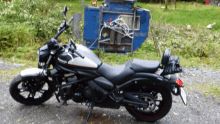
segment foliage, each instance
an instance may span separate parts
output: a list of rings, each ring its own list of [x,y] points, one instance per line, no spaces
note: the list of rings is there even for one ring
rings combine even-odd
[[[213,26],[212,31],[220,31],[220,7],[203,5],[203,4],[187,2],[183,3],[184,2],[178,2],[177,5],[177,10],[175,10],[175,5],[169,5],[169,7],[167,11],[164,11],[164,9],[160,7],[163,7],[166,5],[162,4],[153,4],[137,3],[136,5],[150,10],[154,21],[159,23],[160,22],[165,22],[169,24],[176,25],[180,25],[185,26],[190,25],[195,28],[198,28],[205,29],[208,24],[216,23],[217,24]]]
[[[206,0],[196,0],[196,2],[202,3],[206,3]]]
[[[57,33],[57,29],[60,24],[62,21],[62,15],[61,10],[63,9],[53,4],[49,4],[44,0],[16,0],[18,1],[13,0],[10,2],[0,2],[0,9],[2,10],[0,13],[0,23],[2,26],[0,30],[0,51],[5,51],[9,52],[3,55],[9,57],[14,53],[11,52],[22,52],[15,56],[18,57],[24,57],[22,53],[27,52],[25,58],[28,59],[34,60],[36,56],[33,56],[33,53],[35,53],[39,46],[43,44],[53,36]],[[68,30],[65,34],[67,35],[65,36],[70,36],[71,32]],[[26,48],[28,48],[31,46],[30,50],[26,50]]]
[[[156,22],[155,31],[163,52],[167,48],[171,49],[173,54],[180,56],[181,64],[186,67],[191,66],[200,67],[205,64],[213,67],[214,68],[219,68],[220,52],[220,43],[219,39],[220,35],[219,31],[220,29],[220,9],[212,6],[206,6],[196,3],[178,3],[177,6],[176,12],[173,5],[170,5],[168,12],[160,8],[165,5],[159,4],[153,4],[137,3],[137,5],[147,9],[150,9],[153,16],[154,22]],[[67,20],[75,13],[81,12],[80,0],[46,0],[12,0],[10,3],[6,2],[0,2],[0,24],[2,25],[0,29],[0,52],[2,56],[7,58],[11,57],[29,60],[36,60],[36,50],[57,33],[57,29],[63,20],[61,11],[63,10],[64,5],[68,5],[68,13]],[[131,55],[131,53],[123,55],[112,53],[105,53],[100,50],[95,51],[97,52],[104,63],[105,62],[112,64],[122,64],[129,60],[136,58],[152,60],[159,60],[161,59],[157,52],[154,48],[154,44],[152,40],[152,34],[149,34],[149,38],[144,42],[140,48]],[[62,40],[61,44],[67,43],[69,38],[71,37],[71,29],[68,30],[60,36]],[[216,22],[212,30],[205,29],[206,25]],[[192,26],[192,30],[187,30],[186,25],[190,24]],[[85,5],[89,5],[91,1],[85,1]],[[98,4],[99,6],[102,2],[101,0]],[[83,25],[82,21],[79,25]]]

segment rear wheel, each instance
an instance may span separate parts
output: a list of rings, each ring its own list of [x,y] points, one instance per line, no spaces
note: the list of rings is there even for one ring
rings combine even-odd
[[[16,101],[26,105],[37,105],[41,104],[46,101],[50,98],[51,98],[53,91],[54,91],[52,85],[49,81],[45,79],[41,81],[40,82],[39,86],[37,88],[36,86],[38,82],[37,83],[36,78],[33,78],[23,79],[20,74],[13,79],[10,85],[10,89],[9,90],[11,95]]]
[[[138,108],[134,109],[127,107],[126,108],[129,113],[137,119],[140,120],[149,122],[153,122],[158,120],[165,116],[169,111],[172,105],[172,98],[171,94],[167,89],[162,87],[148,86],[149,87],[135,88],[129,91],[138,92],[142,92],[146,95],[136,96],[140,99],[144,101],[149,103],[149,106],[146,108]]]

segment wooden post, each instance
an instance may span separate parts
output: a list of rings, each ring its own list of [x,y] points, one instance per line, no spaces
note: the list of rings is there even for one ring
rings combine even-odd
[[[169,9],[167,7],[168,2],[167,1],[167,0],[165,0],[165,10]]]
[[[177,6],[176,5],[176,0],[175,1],[175,11]]]

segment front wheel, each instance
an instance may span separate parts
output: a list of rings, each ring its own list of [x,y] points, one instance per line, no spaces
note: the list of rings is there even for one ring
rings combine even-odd
[[[41,80],[43,81],[38,82],[37,79],[38,78],[25,78],[25,79],[19,74],[13,79],[10,85],[10,86],[9,90],[12,97],[16,101],[26,105],[37,105],[41,104],[49,99],[52,95],[54,90],[52,84],[46,79]],[[40,83],[38,86],[37,88],[37,83]]]
[[[143,87],[140,89],[135,89],[134,87],[133,91],[136,90],[135,92],[143,92],[148,94],[146,96],[142,96],[138,99],[140,99],[144,101],[149,103],[149,106],[146,108],[130,109],[132,108],[126,107],[126,108],[129,113],[134,117],[139,120],[145,121],[148,122],[154,122],[162,118],[168,113],[171,108],[172,104],[172,98],[171,94],[166,88],[160,87],[153,87],[147,86],[149,87]]]

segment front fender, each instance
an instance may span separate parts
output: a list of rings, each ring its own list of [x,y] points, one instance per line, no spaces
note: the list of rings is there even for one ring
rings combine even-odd
[[[42,75],[42,72],[44,76],[47,76],[45,70],[37,68],[27,68],[29,69],[22,70],[20,74],[22,78],[22,80],[32,79],[36,78],[34,79],[40,79],[39,83],[41,80],[45,80],[46,79],[53,90],[54,92],[56,89],[55,83],[52,82],[54,81],[51,81],[47,80],[47,77],[42,77],[44,78],[39,77]]]
[[[21,75],[23,78],[32,77],[37,77],[41,75],[42,73],[45,74],[45,70],[44,72],[43,69],[35,68],[29,68],[21,71]]]

